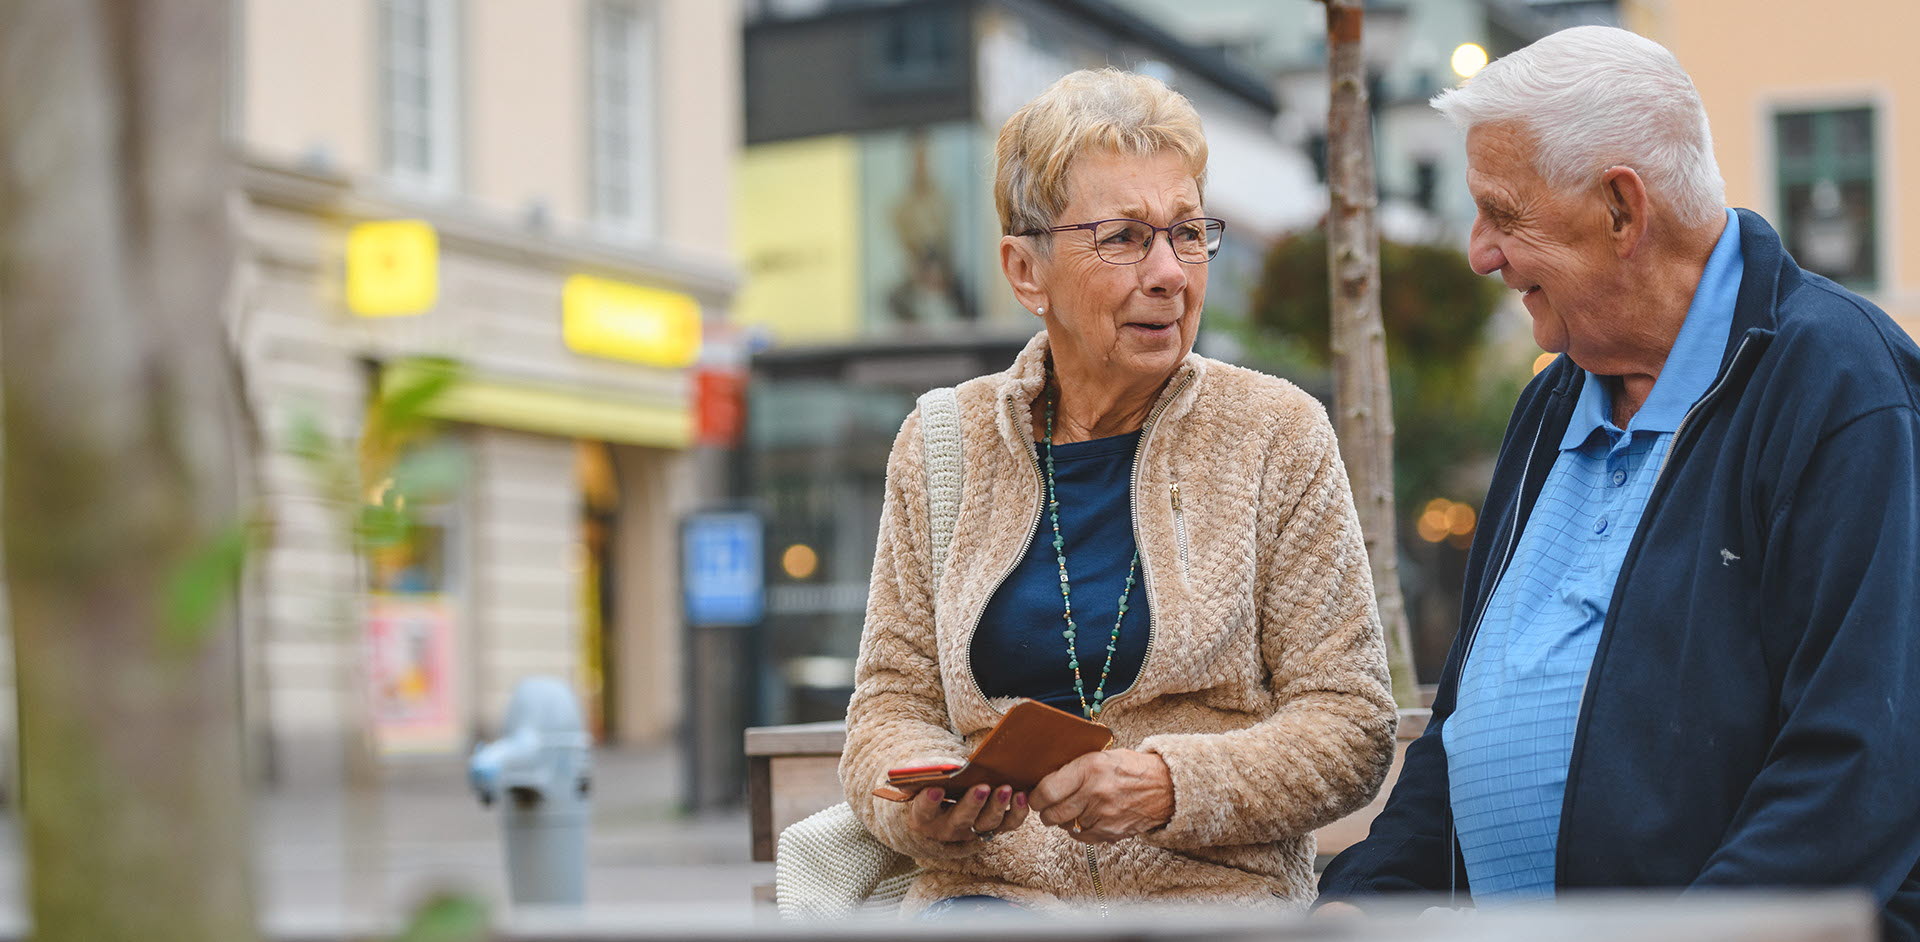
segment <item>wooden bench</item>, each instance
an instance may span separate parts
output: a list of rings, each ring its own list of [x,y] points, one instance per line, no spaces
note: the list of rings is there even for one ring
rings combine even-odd
[[[827,807],[846,800],[836,773],[845,736],[843,721],[810,724],[749,728],[744,738],[748,762],[748,790],[753,860],[772,862],[778,834],[789,825]],[[1316,832],[1320,856],[1330,856],[1363,839],[1375,815],[1379,813],[1398,775],[1407,744],[1424,731],[1430,710],[1419,708],[1400,711],[1394,760],[1385,784],[1372,803]]]

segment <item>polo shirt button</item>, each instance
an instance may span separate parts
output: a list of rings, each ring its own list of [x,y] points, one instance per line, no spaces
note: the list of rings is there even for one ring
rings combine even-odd
[[[1612,482],[1615,487],[1623,486],[1628,476],[1624,470],[1615,470],[1612,474]]]
[[[1597,534],[1604,534],[1608,527],[1608,522],[1606,517],[1602,516],[1596,520],[1593,530]]]

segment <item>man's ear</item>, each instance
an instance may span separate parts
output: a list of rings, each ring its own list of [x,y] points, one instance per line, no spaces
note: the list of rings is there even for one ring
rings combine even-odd
[[[1039,254],[1032,237],[1009,236],[1003,236],[1000,245],[1000,259],[1004,273],[1018,303],[1030,312],[1038,312],[1048,304],[1044,286],[1045,261]]]
[[[1617,256],[1624,259],[1632,256],[1649,232],[1650,222],[1651,200],[1641,176],[1630,167],[1614,166],[1603,172],[1601,184],[1602,198],[1610,217],[1610,235]]]

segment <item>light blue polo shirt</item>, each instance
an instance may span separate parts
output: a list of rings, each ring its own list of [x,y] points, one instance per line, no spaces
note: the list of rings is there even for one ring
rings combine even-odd
[[[1587,373],[1569,427],[1510,563],[1489,602],[1460,679],[1456,707],[1442,728],[1456,830],[1477,906],[1552,897],[1555,883],[1555,853],[1571,749],[1586,682],[1621,567],[1677,428],[1716,377],[1732,323],[1743,268],[1737,218],[1729,208],[1724,232],[1715,245],[1673,347],[1646,402],[1623,431],[1612,423],[1611,393],[1599,377]]]

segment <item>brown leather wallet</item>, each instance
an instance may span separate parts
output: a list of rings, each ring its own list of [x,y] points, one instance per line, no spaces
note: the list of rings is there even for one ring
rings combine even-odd
[[[887,779],[890,787],[875,788],[874,796],[891,801],[906,801],[923,788],[938,786],[953,798],[978,785],[1010,786],[1017,791],[1031,791],[1039,781],[1081,755],[1106,749],[1112,742],[1111,730],[1102,725],[1033,700],[1021,700],[1009,709],[959,768],[945,772],[924,772]]]

